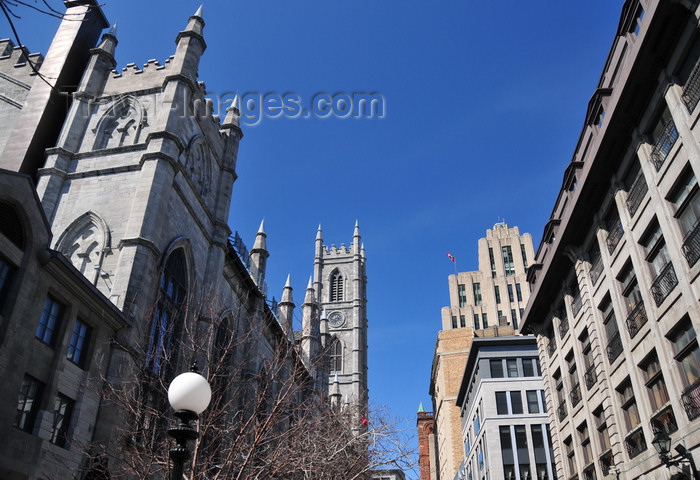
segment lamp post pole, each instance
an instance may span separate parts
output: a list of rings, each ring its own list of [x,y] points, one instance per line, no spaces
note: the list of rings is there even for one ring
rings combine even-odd
[[[182,480],[184,471],[184,462],[191,456],[187,446],[187,441],[197,439],[199,435],[190,422],[197,420],[199,416],[208,406],[211,399],[211,389],[207,380],[198,373],[194,363],[190,371],[182,374],[175,378],[168,389],[168,399],[170,404],[175,411],[174,416],[179,419],[179,424],[168,429],[168,435],[174,438],[177,444],[170,449],[170,458],[174,464],[171,473],[171,480]]]

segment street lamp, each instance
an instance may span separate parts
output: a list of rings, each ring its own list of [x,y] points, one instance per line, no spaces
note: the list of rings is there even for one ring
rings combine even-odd
[[[680,444],[676,445],[675,450],[679,455],[675,458],[670,455],[671,444],[672,442],[670,437],[662,430],[658,430],[651,442],[659,455],[660,459],[667,468],[678,466],[687,461],[691,469],[693,478],[695,480],[700,480],[700,476],[695,465],[693,458],[684,446]]]
[[[198,432],[190,425],[191,421],[196,420],[199,416],[209,405],[211,398],[211,387],[205,378],[199,374],[195,362],[189,372],[182,373],[172,381],[168,390],[168,399],[170,404],[175,411],[174,415],[180,420],[179,424],[168,429],[168,435],[175,439],[176,445],[170,449],[170,457],[174,463],[171,475],[171,480],[182,480],[184,463],[188,458],[190,453],[187,447],[187,441],[198,439]]]

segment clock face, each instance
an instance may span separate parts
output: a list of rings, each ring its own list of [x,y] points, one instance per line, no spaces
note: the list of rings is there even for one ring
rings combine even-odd
[[[333,312],[328,316],[329,324],[333,327],[338,327],[340,326],[344,323],[344,319],[341,313],[337,312]]]

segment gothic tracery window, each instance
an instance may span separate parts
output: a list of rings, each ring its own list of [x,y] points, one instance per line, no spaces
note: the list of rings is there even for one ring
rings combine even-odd
[[[333,302],[342,301],[344,298],[344,279],[341,273],[337,269],[331,274],[330,287],[330,301]]]
[[[343,346],[341,341],[335,336],[331,344],[329,356],[330,360],[330,372],[342,372],[343,366]]]
[[[160,279],[158,299],[154,311],[150,334],[146,361],[148,370],[156,375],[163,375],[174,354],[173,348],[182,314],[187,291],[186,268],[186,262],[184,253],[182,249],[177,249],[169,256]]]

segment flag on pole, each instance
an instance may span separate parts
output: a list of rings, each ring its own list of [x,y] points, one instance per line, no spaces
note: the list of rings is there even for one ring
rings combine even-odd
[[[453,263],[457,261],[456,260],[454,256],[449,252],[447,252],[447,256]]]

